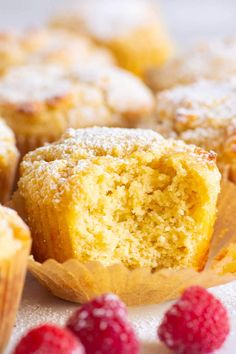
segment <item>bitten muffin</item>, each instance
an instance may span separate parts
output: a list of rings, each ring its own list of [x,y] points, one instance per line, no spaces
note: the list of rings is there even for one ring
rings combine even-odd
[[[76,8],[77,9],[66,15],[59,16],[52,21],[52,25],[55,27],[65,28],[79,34],[84,33],[90,36],[95,42],[105,46],[112,51],[120,65],[138,75],[142,75],[145,69],[151,66],[161,66],[171,54],[172,46],[163,23],[159,17],[158,11],[152,1],[142,0],[135,0],[117,1],[103,0],[99,1],[95,0],[79,1]]]
[[[217,154],[217,161],[220,168],[232,181],[236,182],[236,77],[225,81],[202,81],[189,85],[181,86],[168,90],[162,92],[157,95],[156,108],[156,114],[149,120],[143,121],[142,127],[152,128],[159,132],[165,136],[184,140],[185,142],[195,144],[208,150],[214,150]]]
[[[18,185],[18,192],[22,201],[22,205],[33,236],[33,254],[40,262],[52,257],[61,263],[70,258],[75,258],[84,263],[90,261],[98,261],[105,265],[121,263],[131,269],[146,266],[154,269],[191,267],[201,269],[206,259],[216,214],[216,202],[220,187],[220,175],[215,163],[215,155],[194,146],[189,146],[179,141],[169,141],[150,130],[107,128],[92,128],[88,129],[69,129],[59,141],[31,152],[25,156],[21,165],[21,175]]]
[[[11,193],[18,161],[19,155],[18,151],[16,147],[15,138],[13,133],[10,128],[6,125],[4,121],[0,119],[0,203],[4,204],[4,203],[8,201]]]
[[[99,81],[86,79],[90,71],[84,68],[85,78],[79,79],[79,73],[64,71],[61,67],[40,65],[15,68],[0,80],[0,113],[15,133],[19,149],[22,155],[45,143],[57,140],[68,127],[76,128],[94,126],[121,126],[129,124],[129,117],[138,119],[145,113],[151,112],[154,106],[154,101],[150,90],[138,79],[129,73],[117,68],[112,69],[112,75],[104,75]]]
[[[2,354],[10,336],[13,325],[14,325],[16,313],[19,303],[23,287],[29,251],[31,243],[29,231],[27,227],[19,217],[13,210],[0,206],[0,312],[1,316],[0,325],[0,351]]]
[[[193,47],[187,50],[171,60],[165,65],[161,69],[155,68],[148,71],[146,77],[146,81],[153,90],[158,91],[171,88],[177,85],[181,85],[193,83],[201,79],[208,79],[213,80],[224,79],[233,75],[236,75],[236,37],[228,38],[222,40],[217,40],[209,42],[204,42]]]

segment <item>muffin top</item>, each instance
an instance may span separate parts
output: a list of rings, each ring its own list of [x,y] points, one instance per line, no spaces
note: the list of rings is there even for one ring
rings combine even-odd
[[[76,68],[70,72],[69,76],[74,80],[98,87],[104,93],[108,105],[114,111],[130,114],[138,112],[143,113],[148,113],[153,106],[153,96],[149,89],[145,86],[141,80],[126,70],[114,67],[102,67],[91,65],[84,65]]]
[[[118,1],[102,0],[100,1],[92,0],[78,2],[73,13],[66,15],[62,15],[54,20],[55,25],[60,24],[68,24],[68,26],[89,34],[93,37],[101,41],[109,41],[113,39],[127,34],[141,27],[148,25],[156,20],[156,10],[153,2],[145,0],[134,0]]]
[[[150,162],[154,154],[157,157],[170,154],[186,154],[186,158],[192,159],[193,163],[198,164],[207,169],[216,169],[215,160],[215,154],[212,152],[207,153],[206,151],[191,145],[187,145],[180,141],[176,141],[166,140],[160,135],[151,130],[110,128],[88,128],[86,129],[70,129],[64,134],[60,140],[52,144],[47,145],[27,154],[24,158],[21,164],[21,176],[19,184],[22,192],[27,183],[37,177],[37,183],[42,184],[45,189],[45,198],[57,197],[64,191],[70,188],[73,183],[73,179],[79,173],[88,168],[94,163],[99,165],[101,159],[118,161],[128,163],[128,160],[133,158],[142,159],[142,153],[150,153]]]
[[[18,67],[11,70],[0,80],[0,107],[10,106],[14,106],[18,111],[30,114],[42,110],[46,107],[54,108],[66,103],[69,108],[75,106],[76,104],[90,106],[100,106],[102,101],[103,106],[114,114],[141,115],[150,112],[154,106],[154,100],[151,92],[140,80],[130,73],[118,68],[103,68],[91,65],[83,65],[77,69],[66,71],[63,67],[52,65],[33,65]]]
[[[72,33],[58,29],[42,29],[40,28],[26,32],[21,44],[27,52],[26,63],[56,63],[64,65],[68,67],[75,65],[88,63],[107,66],[115,64],[115,60],[109,50],[98,46],[89,39],[89,38],[82,35],[75,35]]]
[[[17,150],[15,144],[15,139],[14,135],[12,131],[5,123],[1,118],[0,120],[0,160],[1,164],[7,163],[8,165],[9,163],[9,157],[12,153],[17,154]]]
[[[43,102],[47,100],[51,100],[54,98],[61,98],[68,94],[71,90],[73,85],[68,79],[63,78],[63,69],[58,66],[35,65],[33,66],[20,66],[9,71],[0,81],[0,103],[24,104],[36,102]]]
[[[190,85],[182,86],[178,86],[175,88],[161,92],[157,96],[157,118],[163,120],[169,120],[173,122],[173,126],[177,131],[181,131],[189,129],[193,129],[199,127],[206,127],[219,128],[227,126],[230,124],[236,125],[236,76],[228,80],[218,81],[208,81],[204,80]]]
[[[236,74],[236,37],[232,37],[200,44],[195,46],[184,52],[177,57],[172,59],[164,66],[160,69],[152,69],[148,74],[147,81],[154,90],[160,90],[167,89],[179,84],[187,84],[195,82],[201,79],[209,79],[213,80],[224,79],[232,75]]]
[[[15,211],[11,210],[11,209],[0,206],[0,259],[4,259],[4,258],[14,254],[18,250],[22,247],[23,242],[29,240],[29,231],[27,227]]]

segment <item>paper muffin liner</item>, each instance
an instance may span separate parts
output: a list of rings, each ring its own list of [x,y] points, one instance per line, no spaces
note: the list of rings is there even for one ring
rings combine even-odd
[[[209,252],[209,258],[203,271],[199,272],[192,269],[182,269],[178,270],[168,269],[164,269],[156,271],[146,268],[138,268],[134,270],[130,270],[121,264],[117,264],[109,266],[104,266],[98,262],[91,262],[84,264],[75,259],[70,259],[63,263],[50,259],[41,264],[32,258],[29,261],[29,270],[47,289],[60,298],[79,303],[83,303],[100,294],[108,292],[112,292],[116,294],[125,302],[129,305],[133,305],[159,303],[176,298],[186,287],[197,284],[206,287],[211,287],[217,285],[226,283],[236,279],[236,186],[230,182],[224,180],[222,187],[218,203],[218,216],[215,224],[213,237]]]
[[[27,267],[27,263],[30,246],[30,240],[28,241],[24,241],[22,248],[8,258],[0,260],[0,323],[0,353],[3,353],[4,348],[5,348],[10,337],[11,332],[15,322],[16,314],[19,304],[21,296],[24,283],[25,275]]]
[[[0,192],[0,202],[1,204],[5,204],[9,199],[12,191],[16,175],[17,168],[19,159],[18,158],[18,154],[15,155],[11,157],[8,165],[2,168],[0,168],[0,187],[1,185]]]

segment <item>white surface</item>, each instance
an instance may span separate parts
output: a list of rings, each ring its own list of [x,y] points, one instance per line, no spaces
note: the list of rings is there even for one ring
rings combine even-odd
[[[10,354],[16,342],[23,334],[27,329],[42,323],[48,322],[60,325],[64,324],[68,317],[78,306],[78,305],[55,298],[44,289],[30,276],[28,276],[21,307],[19,312],[17,321],[9,347],[5,354]],[[133,324],[142,343],[142,349],[141,354],[165,354],[170,353],[163,345],[157,342],[156,337],[156,329],[165,311],[170,305],[170,303],[166,303],[161,305],[154,305],[135,307],[129,309],[129,316]],[[226,285],[214,288],[212,292],[222,300],[229,312],[231,320],[231,333],[222,349],[216,352],[219,354],[230,354],[235,353],[236,333],[236,281]]]

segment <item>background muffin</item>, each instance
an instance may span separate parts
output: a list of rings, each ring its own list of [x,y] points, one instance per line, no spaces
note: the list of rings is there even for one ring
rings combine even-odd
[[[17,168],[18,160],[19,155],[16,147],[14,135],[10,128],[6,125],[4,121],[0,119],[0,203],[5,203],[9,198],[12,188],[15,176],[16,168]]]
[[[190,267],[200,269],[204,264],[211,237],[216,210],[216,202],[219,191],[220,176],[214,161],[215,156],[193,146],[188,146],[181,142],[167,141],[156,133],[148,130],[108,128],[93,128],[89,129],[69,130],[58,142],[38,149],[26,155],[21,165],[21,176],[18,186],[20,195],[33,236],[33,253],[37,260],[43,261],[51,257],[61,262],[73,257],[83,262],[94,260],[106,265],[121,263],[131,269],[144,266],[156,269]]]
[[[147,87],[138,79],[134,76],[117,68],[111,70],[105,69],[105,74],[93,79],[95,70],[83,68],[84,76],[80,78],[80,70],[71,72],[55,66],[37,65],[39,66],[26,66],[13,69],[0,80],[0,113],[15,133],[19,149],[22,155],[28,151],[40,146],[45,142],[50,142],[59,138],[66,128],[71,127],[77,128],[96,125],[101,126],[129,125],[129,117],[138,119],[144,114],[152,112],[153,106],[153,96]]]
[[[151,127],[166,136],[184,140],[185,142],[195,144],[209,150],[214,150],[217,154],[217,161],[221,170],[228,175],[230,179],[236,182],[236,77],[223,81],[202,81],[194,84],[183,86],[179,86],[170,90],[163,91],[157,95],[156,108],[156,114],[149,120],[144,121],[142,126]]]
[[[0,311],[1,315],[0,328],[0,352],[2,353],[10,336],[12,328],[14,324],[16,313],[20,299],[24,282],[25,275],[27,264],[28,256],[30,249],[30,236],[28,228],[13,210],[0,206]]]
[[[202,43],[190,48],[171,60],[164,66],[160,69],[158,68],[154,68],[147,72],[146,81],[153,90],[158,91],[170,88],[180,84],[189,84],[197,81],[201,79],[209,79],[213,80],[224,79],[236,74],[236,37],[232,37],[221,40],[220,39]]]
[[[172,50],[172,46],[165,29],[164,25],[159,17],[157,9],[155,5],[152,1],[137,0],[115,1],[103,0],[99,1],[93,0],[78,2],[75,10],[67,15],[58,16],[52,20],[53,26],[66,28],[77,33],[84,33],[88,35],[97,43],[104,45],[112,51],[121,66],[141,76],[145,69],[151,66],[159,66],[164,63],[169,56]]]

